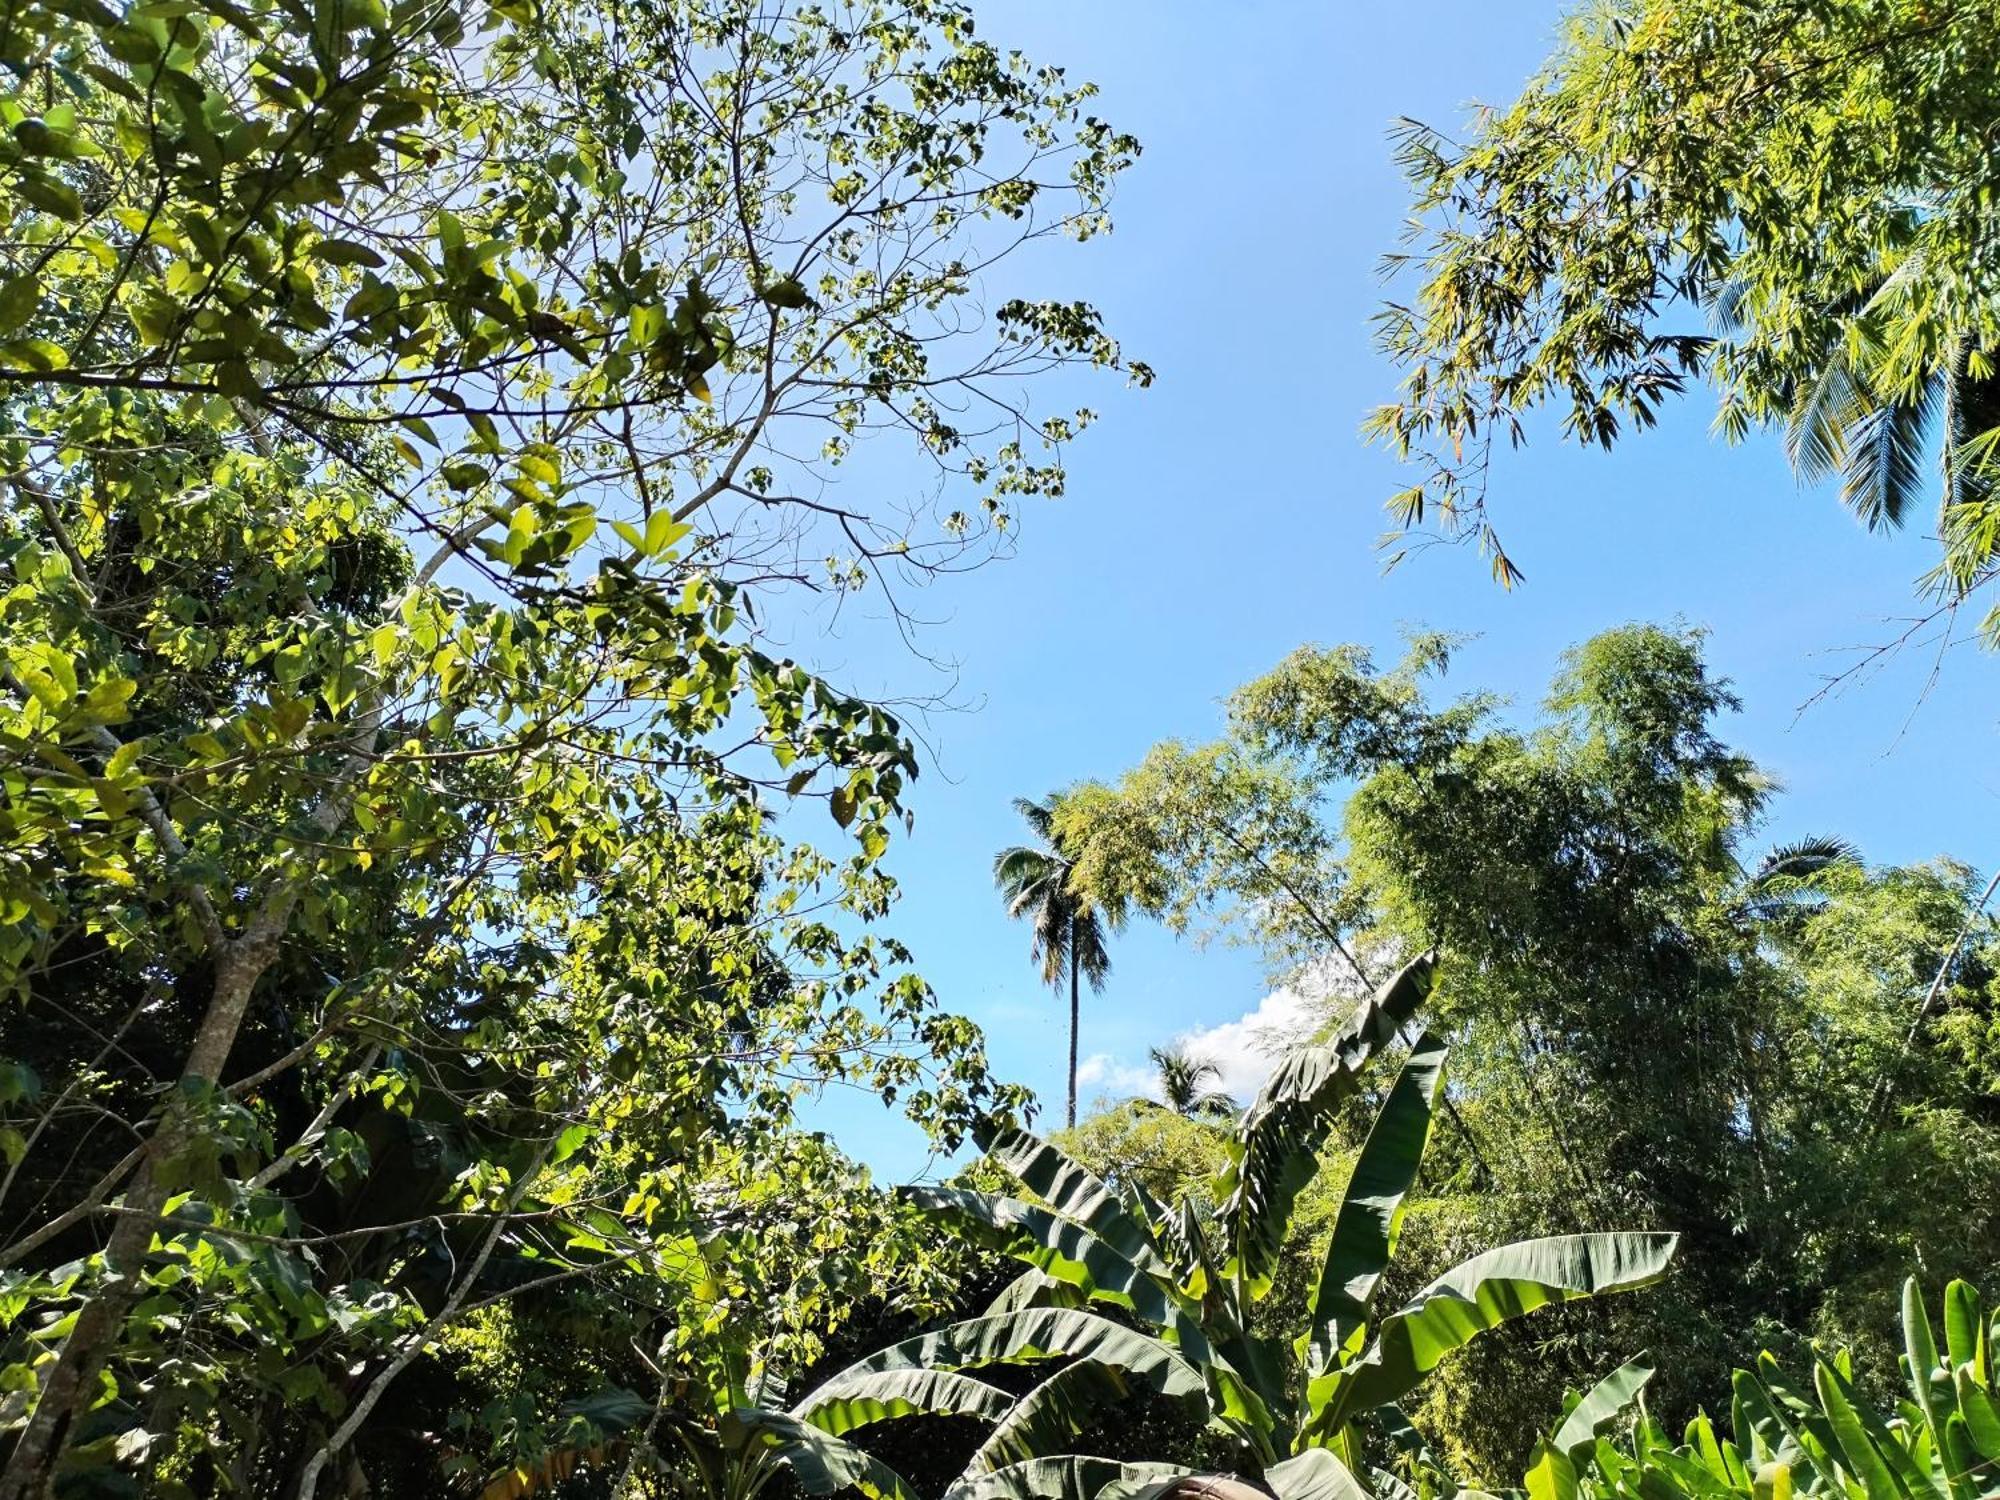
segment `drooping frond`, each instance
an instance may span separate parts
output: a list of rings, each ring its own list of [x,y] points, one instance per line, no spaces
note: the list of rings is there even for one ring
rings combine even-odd
[[[1045,850],[1027,846],[1012,846],[1003,850],[994,858],[993,871],[996,888],[1010,897],[1058,875],[1061,862]]]
[[[1930,493],[1923,460],[1942,396],[1945,377],[1940,372],[1927,380],[1914,398],[1874,405],[1861,414],[1848,429],[1842,459],[1843,501],[1870,530],[1901,528]]]
[[[1861,858],[1858,848],[1850,841],[1837,836],[1812,836],[1775,846],[1764,855],[1748,881],[1753,890],[1780,878],[1804,878],[1841,863],[1858,863]]]
[[[1939,523],[1945,554],[1927,583],[1933,592],[1945,599],[1959,599],[1990,577],[2000,554],[2000,374],[1981,352],[1968,348],[1962,353],[1948,386],[1944,459],[1945,494]]]
[[[1106,926],[1098,909],[1075,894],[1066,892],[1066,898],[1072,909],[1073,917],[1070,929],[1081,974],[1094,991],[1102,992],[1111,969]]]
[[[1962,364],[1948,389],[1949,411],[1946,468],[1948,506],[1974,505],[1992,501],[2000,482],[2000,406],[2000,373],[1981,374]]]
[[[1059,794],[1051,793],[1039,802],[1026,798],[1019,797],[1012,799],[1012,806],[1028,825],[1037,838],[1048,844],[1053,844],[1053,821]]]
[[[1196,1116],[1218,1119],[1232,1118],[1241,1112],[1242,1106],[1235,1096],[1222,1089],[1204,1090],[1197,1096],[1189,1113]]]
[[[1151,1048],[1149,1055],[1155,1069],[1162,1099],[1168,1109],[1189,1117],[1218,1117],[1238,1113],[1238,1104],[1232,1096],[1219,1089],[1204,1087],[1211,1082],[1220,1080],[1220,1069],[1212,1060],[1191,1055],[1183,1047]]]
[[[1786,454],[1795,473],[1806,483],[1820,483],[1843,470],[1851,438],[1868,410],[1868,404],[1856,382],[1851,366],[1843,355],[1836,354],[1828,358],[1816,378],[1806,383],[1800,390],[1788,418],[1785,436]]]

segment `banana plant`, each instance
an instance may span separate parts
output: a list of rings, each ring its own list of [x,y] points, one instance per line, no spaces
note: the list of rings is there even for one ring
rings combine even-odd
[[[1554,1440],[1538,1445],[1523,1489],[1529,1500],[1785,1500],[1794,1496],[1846,1500],[2000,1500],[2000,1404],[1994,1396],[1992,1348],[2000,1331],[1970,1284],[1955,1280],[1944,1290],[1942,1349],[1914,1277],[1902,1295],[1905,1353],[1900,1363],[1911,1396],[1884,1413],[1857,1392],[1850,1357],[1844,1352],[1816,1358],[1810,1385],[1794,1386],[1768,1352],[1733,1376],[1730,1433],[1724,1436],[1707,1414],[1697,1414],[1677,1444],[1642,1410],[1627,1446],[1576,1429],[1573,1412]]]
[[[1240,1467],[1283,1500],[1335,1500],[1360,1495],[1358,1423],[1394,1408],[1445,1356],[1485,1330],[1549,1304],[1646,1285],[1666,1273],[1675,1237],[1650,1233],[1565,1236],[1508,1246],[1462,1263],[1395,1310],[1378,1316],[1373,1302],[1391,1258],[1443,1086],[1444,1046],[1429,1034],[1418,1036],[1352,1170],[1308,1325],[1289,1345],[1253,1332],[1254,1306],[1267,1295],[1297,1197],[1313,1179],[1339,1105],[1357,1089],[1365,1065],[1403,1036],[1431,989],[1432,963],[1419,958],[1367,999],[1329,1042],[1290,1054],[1237,1125],[1215,1191],[1221,1210],[1210,1228],[1188,1202],[1162,1206],[1135,1186],[1117,1191],[1052,1145],[1020,1130],[998,1131],[982,1143],[1032,1198],[944,1187],[912,1189],[914,1199],[972,1239],[1023,1260],[1029,1269],[982,1316],[897,1344],[856,1364],[831,1383],[851,1398],[877,1392],[889,1378],[924,1371],[962,1376],[985,1367],[1066,1361],[999,1415],[951,1500],[981,1500],[1032,1480],[1065,1486],[1101,1475],[1090,1460],[1059,1452],[1103,1403],[1142,1388],[1194,1406],[1237,1443]],[[1141,1500],[1179,1482],[1174,1474],[1110,1476],[1088,1500]]]

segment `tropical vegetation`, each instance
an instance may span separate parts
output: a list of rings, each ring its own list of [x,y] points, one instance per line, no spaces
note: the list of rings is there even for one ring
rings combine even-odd
[[[1703,381],[1718,392],[1717,429],[1734,440],[1763,425],[1781,430],[1802,477],[1840,476],[1843,500],[1871,527],[1901,527],[1931,506],[1942,548],[1924,584],[1939,609],[1951,609],[1993,579],[2000,543],[1994,480],[2000,432],[2000,305],[1992,291],[2000,254],[1990,201],[1996,166],[1996,11],[1991,4],[1896,0],[1633,0],[1578,6],[1553,55],[1512,106],[1479,111],[1463,130],[1407,122],[1397,144],[1414,196],[1410,242],[1387,262],[1398,287],[1378,321],[1381,346],[1405,372],[1401,394],[1371,418],[1370,432],[1417,469],[1389,506],[1398,530],[1430,529],[1480,544],[1502,581],[1521,577],[1487,502],[1504,482],[1504,454],[1537,430],[1544,407],[1564,438],[1608,449],[1657,422],[1664,407]],[[1993,640],[2000,614],[1988,610],[1982,629]]]
[[[1240,1110],[1236,1100],[1220,1087],[1221,1073],[1219,1065],[1207,1058],[1193,1055],[1184,1046],[1152,1047],[1147,1055],[1155,1071],[1161,1104],[1182,1116],[1233,1116]]]
[[[767,1423],[810,1494],[843,1488],[862,1461],[828,1464],[829,1442],[857,1404],[893,1415],[940,1412],[989,1420],[992,1428],[949,1493],[959,1498],[1082,1487],[1105,1459],[1066,1451],[1094,1406],[1144,1388],[1163,1398],[1198,1403],[1240,1473],[1263,1480],[1281,1500],[1355,1486],[1368,1437],[1409,1430],[1397,1406],[1445,1356],[1488,1330],[1550,1304],[1645,1286],[1665,1274],[1675,1243],[1671,1233],[1601,1233],[1552,1237],[1491,1250],[1450,1269],[1397,1309],[1377,1314],[1373,1300],[1396,1249],[1405,1197],[1418,1172],[1443,1080],[1444,1047],[1427,1033],[1418,1035],[1350,1173],[1306,1328],[1283,1340],[1255,1330],[1254,1305],[1269,1294],[1287,1223],[1341,1105],[1358,1090],[1365,1067],[1411,1025],[1430,991],[1434,965],[1426,956],[1408,964],[1323,1044],[1291,1055],[1237,1126],[1209,1217],[1192,1198],[1162,1205],[1135,1183],[1116,1190],[1049,1143],[1015,1130],[988,1140],[989,1155],[1032,1195],[1025,1198],[951,1187],[909,1189],[911,1200],[1029,1267],[982,1315],[904,1340],[849,1366],[788,1415],[750,1414],[743,1420]],[[1068,1360],[1011,1401],[965,1372]],[[899,1496],[909,1488],[886,1474],[870,1481]],[[819,1430],[802,1436],[789,1425],[803,1418]]]
[[[1042,802],[1017,798],[1014,807],[1038,839],[1034,844],[1005,847],[994,859],[993,876],[1010,918],[1027,922],[1031,931],[1031,958],[1039,967],[1043,981],[1053,987],[1067,983],[1069,1006],[1066,1124],[1077,1125],[1078,1042],[1080,1019],[1080,983],[1086,979],[1094,992],[1101,992],[1110,974],[1108,935],[1122,922],[1122,906],[1103,903],[1072,880],[1074,859],[1064,852],[1055,831],[1057,800],[1053,795]]]
[[[979,1120],[1026,1097],[988,1074],[977,1028],[943,1011],[882,921],[896,890],[881,861],[919,766],[898,719],[769,648],[756,616],[785,591],[872,588],[888,600],[991,549],[1024,499],[1061,492],[1060,450],[1091,418],[1026,409],[1025,379],[1069,365],[1129,367],[1087,303],[1022,295],[971,317],[972,276],[1037,241],[1090,239],[1137,144],[1088,112],[1091,90],[983,40],[958,5],[528,4],[21,1],[0,25],[0,223],[0,1220],[0,1497],[88,1491],[299,1496],[469,1486],[570,1447],[617,1389],[668,1402],[750,1327],[792,1357],[808,1357],[865,1288],[924,1295],[935,1252],[857,1166],[796,1122],[801,1100],[833,1082],[877,1092],[948,1150]],[[827,499],[853,444],[901,432],[939,481],[931,513]],[[814,849],[804,811],[824,809],[831,848]]]
[[[1329,1023],[1353,968],[1378,977],[1402,953],[1435,950],[1440,981],[1424,1023],[1453,1046],[1453,1071],[1411,1261],[1433,1276],[1483,1244],[1613,1224],[1674,1228],[1683,1236],[1677,1274],[1642,1297],[1619,1299],[1533,1339],[1497,1335],[1446,1368],[1412,1417],[1463,1470],[1488,1477],[1517,1470],[1530,1435],[1579,1370],[1608,1368],[1644,1348],[1658,1361],[1655,1398],[1672,1411],[1725,1400],[1731,1367],[1765,1346],[1796,1363],[1815,1340],[1856,1346],[1872,1369],[1891,1361],[1903,1273],[1972,1279],[2000,1252],[2000,1224],[1985,1209],[2000,1189],[1991,1059],[1997,954],[1986,885],[1962,865],[1874,866],[1836,837],[1768,838],[1784,807],[1772,779],[1721,735],[1734,699],[1691,632],[1632,626],[1598,636],[1567,655],[1538,714],[1513,716],[1489,694],[1441,691],[1459,643],[1426,635],[1386,669],[1355,648],[1306,648],[1236,692],[1217,740],[1163,743],[1117,780],[1071,788],[1058,824],[1079,850],[1078,879],[1115,888],[1172,927],[1250,943],[1297,985],[1331,974]],[[1194,1189],[1214,1164],[1199,1145],[1107,1120],[1076,1143],[1095,1164],[1149,1172],[1154,1192]],[[1292,1253],[1316,1265],[1332,1223],[1326,1204]],[[1279,1294],[1295,1304],[1311,1296],[1309,1277],[1295,1273]],[[1350,1121],[1342,1149],[1359,1149],[1362,1122]],[[1912,1195],[1912,1180],[1950,1188]]]
[[[0,21],[0,1260],[0,1500],[143,1496],[1046,1500],[1187,1500],[1241,1486],[1276,1499],[2000,1500],[1999,1325],[1973,1287],[2000,1259],[2000,880],[1958,862],[1877,863],[1838,830],[1793,828],[1776,778],[1729,739],[1736,695],[1691,627],[1622,625],[1569,650],[1539,705],[1446,689],[1466,642],[1419,631],[1394,665],[1357,646],[1304,646],[1229,696],[1217,731],[1013,807],[1029,832],[989,867],[1041,983],[1068,994],[1067,1106],[1059,1133],[927,983],[892,921],[922,755],[907,717],[782,646],[855,597],[907,632],[914,593],[1008,549],[1023,508],[1064,494],[1087,379],[1153,380],[1064,280],[1140,149],[1065,71],[995,43],[956,0],[12,0]],[[1382,334],[1407,383],[1373,430],[1422,468],[1397,517],[1477,539],[1516,577],[1486,508],[1495,455],[1552,405],[1572,435],[1608,446],[1704,377],[1733,436],[1767,423],[1872,526],[1940,507],[1936,605],[1954,610],[1992,578],[2000,552],[1994,234],[2000,28],[1991,0],[1620,0],[1581,11],[1527,96],[1458,140],[1407,130],[1416,241]],[[1127,921],[1248,944],[1307,1013],[1245,1108],[1200,1036],[1145,1036],[1147,1096],[1077,1109],[1083,986],[1101,994]],[[878,1099],[941,1167],[893,1190],[822,1127],[834,1091]]]

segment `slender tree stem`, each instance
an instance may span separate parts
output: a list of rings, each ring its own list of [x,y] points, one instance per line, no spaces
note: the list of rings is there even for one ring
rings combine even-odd
[[[1070,920],[1070,1016],[1068,1062],[1067,1126],[1072,1129],[1076,1126],[1077,1110],[1078,1041],[1080,1010],[1079,975],[1079,959],[1076,940],[1076,922],[1073,913]]]

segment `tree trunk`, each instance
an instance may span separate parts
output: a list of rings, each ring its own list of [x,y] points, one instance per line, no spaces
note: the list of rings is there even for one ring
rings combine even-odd
[[[127,1314],[140,1296],[145,1261],[166,1199],[159,1167],[184,1149],[188,1126],[183,1092],[172,1091],[128,1190],[103,1254],[108,1275],[80,1310],[0,1479],[0,1500],[38,1500],[49,1491],[69,1430],[94,1401],[100,1377],[118,1341]],[[276,934],[262,930],[230,943],[217,956],[210,1006],[185,1063],[182,1080],[216,1084],[242,1023],[254,985],[277,952]]]
[[[1076,945],[1075,922],[1072,918],[1070,948],[1070,1013],[1067,1088],[1067,1126],[1073,1129],[1076,1124],[1077,1077],[1078,1069],[1079,993],[1079,965]]]

